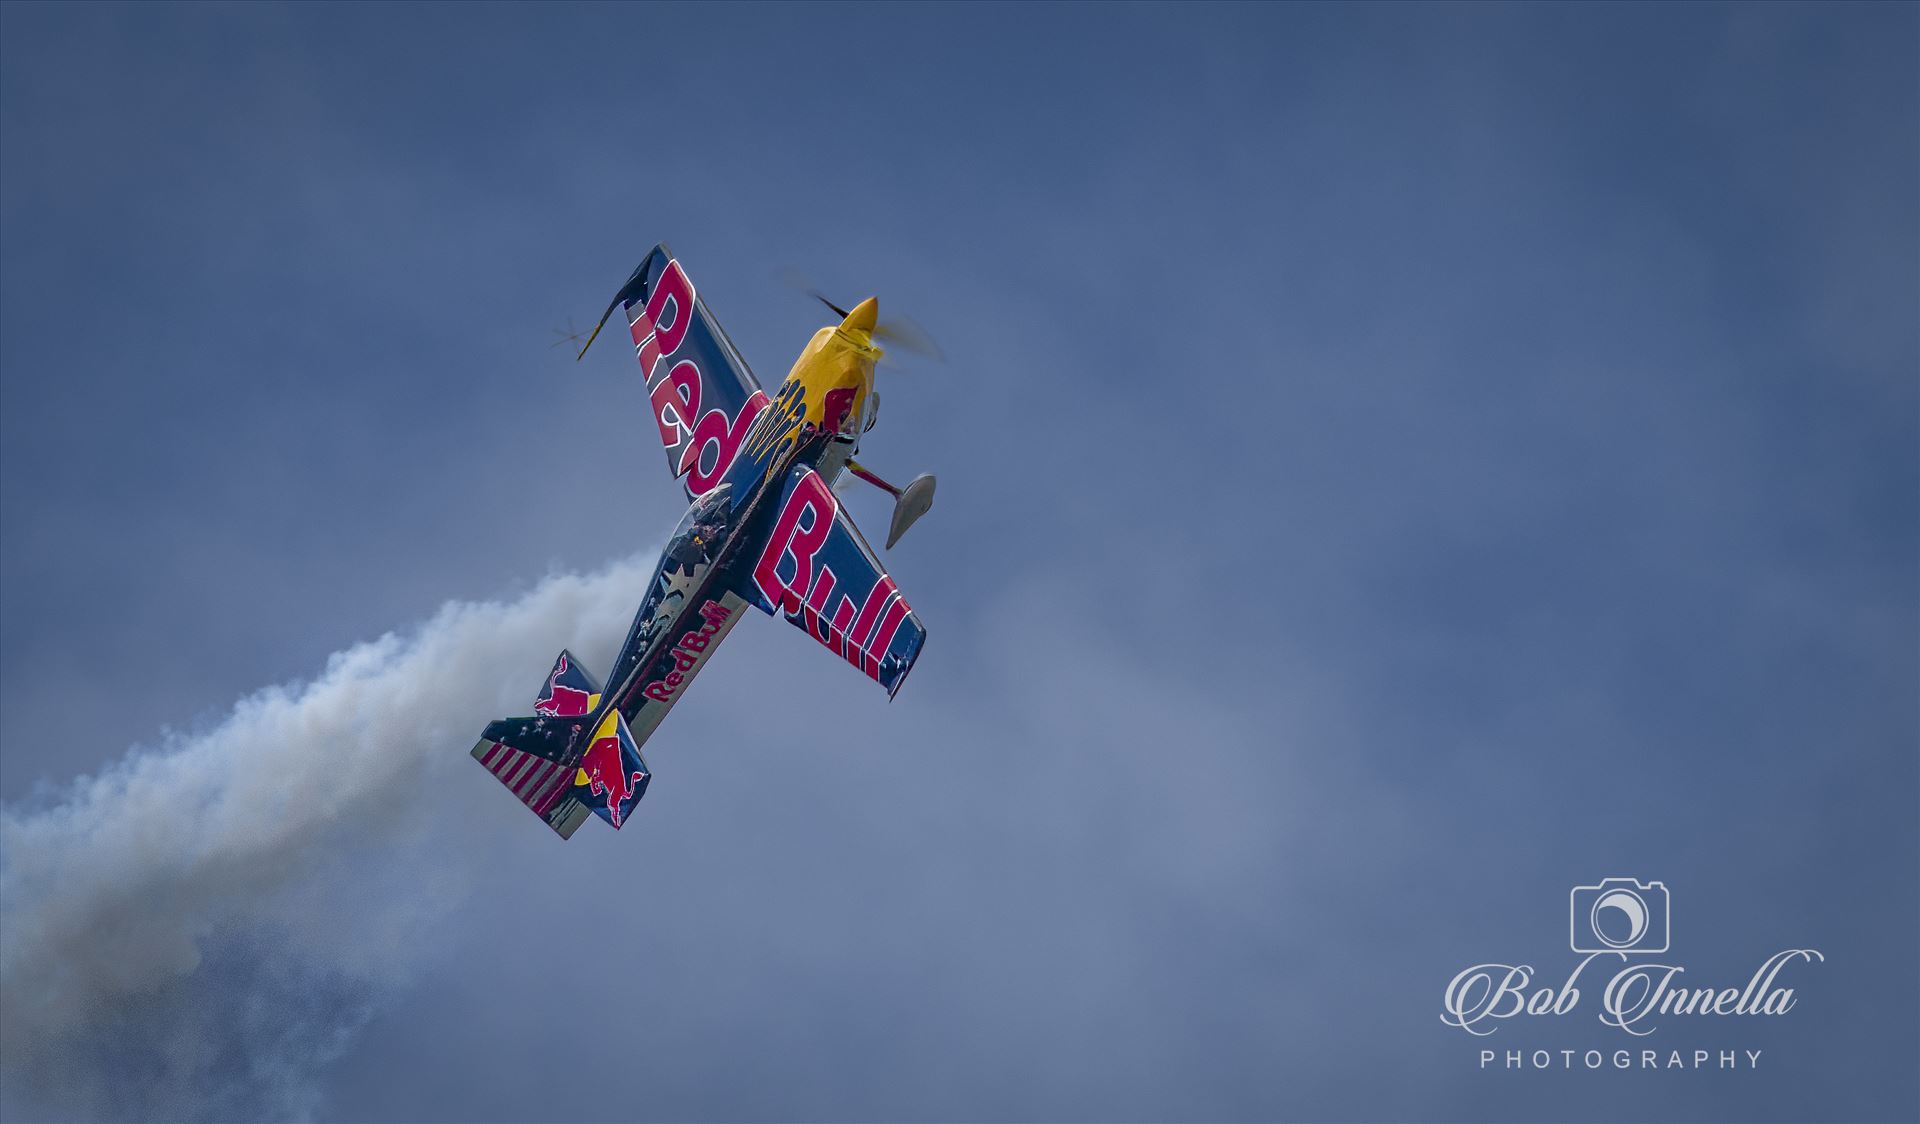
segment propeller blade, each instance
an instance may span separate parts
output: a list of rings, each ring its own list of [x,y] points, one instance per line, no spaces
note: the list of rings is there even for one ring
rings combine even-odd
[[[816,299],[840,316],[844,320],[848,314],[847,310],[843,309],[829,299],[809,277],[796,268],[790,266],[779,270],[780,281],[788,287],[806,294]]]
[[[944,352],[919,323],[910,317],[902,315],[888,318],[877,327],[875,337],[895,349],[940,363],[945,363]]]
[[[894,315],[882,320],[874,332],[874,338],[887,344],[889,353],[898,352],[940,363],[947,361],[944,352],[925,329],[910,316]],[[849,314],[848,310],[835,303],[804,274],[795,268],[787,267],[778,272],[783,283],[814,298],[844,320]],[[894,361],[882,361],[898,370],[897,355]]]

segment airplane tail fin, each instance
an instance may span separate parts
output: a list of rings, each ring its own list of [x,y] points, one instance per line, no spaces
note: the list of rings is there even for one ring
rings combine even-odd
[[[583,718],[598,704],[601,686],[568,650],[561,651],[534,700],[535,716],[491,722],[471,753],[523,803],[565,840],[586,820],[593,786],[582,780],[584,760],[575,753],[572,718]]]

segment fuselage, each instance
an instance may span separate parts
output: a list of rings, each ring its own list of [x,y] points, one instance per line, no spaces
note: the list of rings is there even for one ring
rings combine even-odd
[[[591,720],[583,728],[593,730],[608,708],[618,708],[636,736],[643,741],[747,607],[732,581],[744,548],[765,536],[782,483],[792,468],[805,463],[830,483],[840,475],[875,413],[874,366],[881,354],[873,339],[878,303],[871,297],[854,308],[840,324],[820,328],[804,348],[773,398],[758,414],[718,485],[695,498],[667,544]]]

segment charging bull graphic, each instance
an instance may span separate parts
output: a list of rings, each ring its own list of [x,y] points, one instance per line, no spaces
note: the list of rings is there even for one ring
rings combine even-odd
[[[608,820],[615,829],[619,828],[626,811],[637,798],[649,776],[643,769],[633,768],[623,759],[621,740],[618,736],[596,738],[583,755],[579,768],[584,776],[591,795],[600,799]]]
[[[570,669],[569,656],[563,652],[548,680],[546,691],[535,703],[535,713],[556,716],[576,716],[586,714],[590,708],[591,691],[568,685],[562,681]]]
[[[641,749],[750,604],[793,624],[896,695],[925,643],[925,628],[833,493],[832,485],[844,472],[888,492],[896,500],[886,545],[891,548],[932,503],[935,478],[926,474],[897,489],[852,458],[878,414],[873,374],[888,332],[871,297],[849,311],[830,305],[840,321],[818,329],[772,396],[762,389],[670,251],[663,244],[652,251],[615,296],[587,341],[589,347],[616,307],[624,309],[645,385],[644,403],[674,476],[683,478],[692,505],[669,541],[604,688],[568,652],[561,652],[528,717],[490,723],[471,753],[564,839],[593,813],[619,829],[651,782]]]

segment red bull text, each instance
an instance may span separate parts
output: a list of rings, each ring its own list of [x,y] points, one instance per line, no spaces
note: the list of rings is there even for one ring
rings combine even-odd
[[[699,627],[685,633],[673,650],[674,669],[645,685],[642,691],[648,698],[662,702],[671,701],[707,652],[715,637],[732,615],[732,610],[718,601],[709,601],[700,606],[699,615],[704,623]]]
[[[662,359],[673,355],[684,341],[696,306],[694,288],[676,259],[668,263],[644,307],[631,309],[630,328],[663,444],[667,450],[680,450],[675,472],[688,474],[687,489],[694,495],[703,494],[720,481],[760,412],[771,402],[764,391],[755,390],[733,418],[717,407],[702,412],[702,371],[693,359],[683,359],[660,372]]]
[[[802,476],[780,513],[752,573],[760,592],[775,609],[804,626],[810,635],[875,680],[880,680],[880,656],[886,652],[911,609],[889,576],[880,576],[857,607],[849,594],[842,593],[830,616],[826,611],[835,594],[836,575],[825,565],[814,567],[815,556],[827,539],[838,505],[820,475],[810,471]],[[782,580],[778,573],[787,559],[793,561],[793,578]]]

